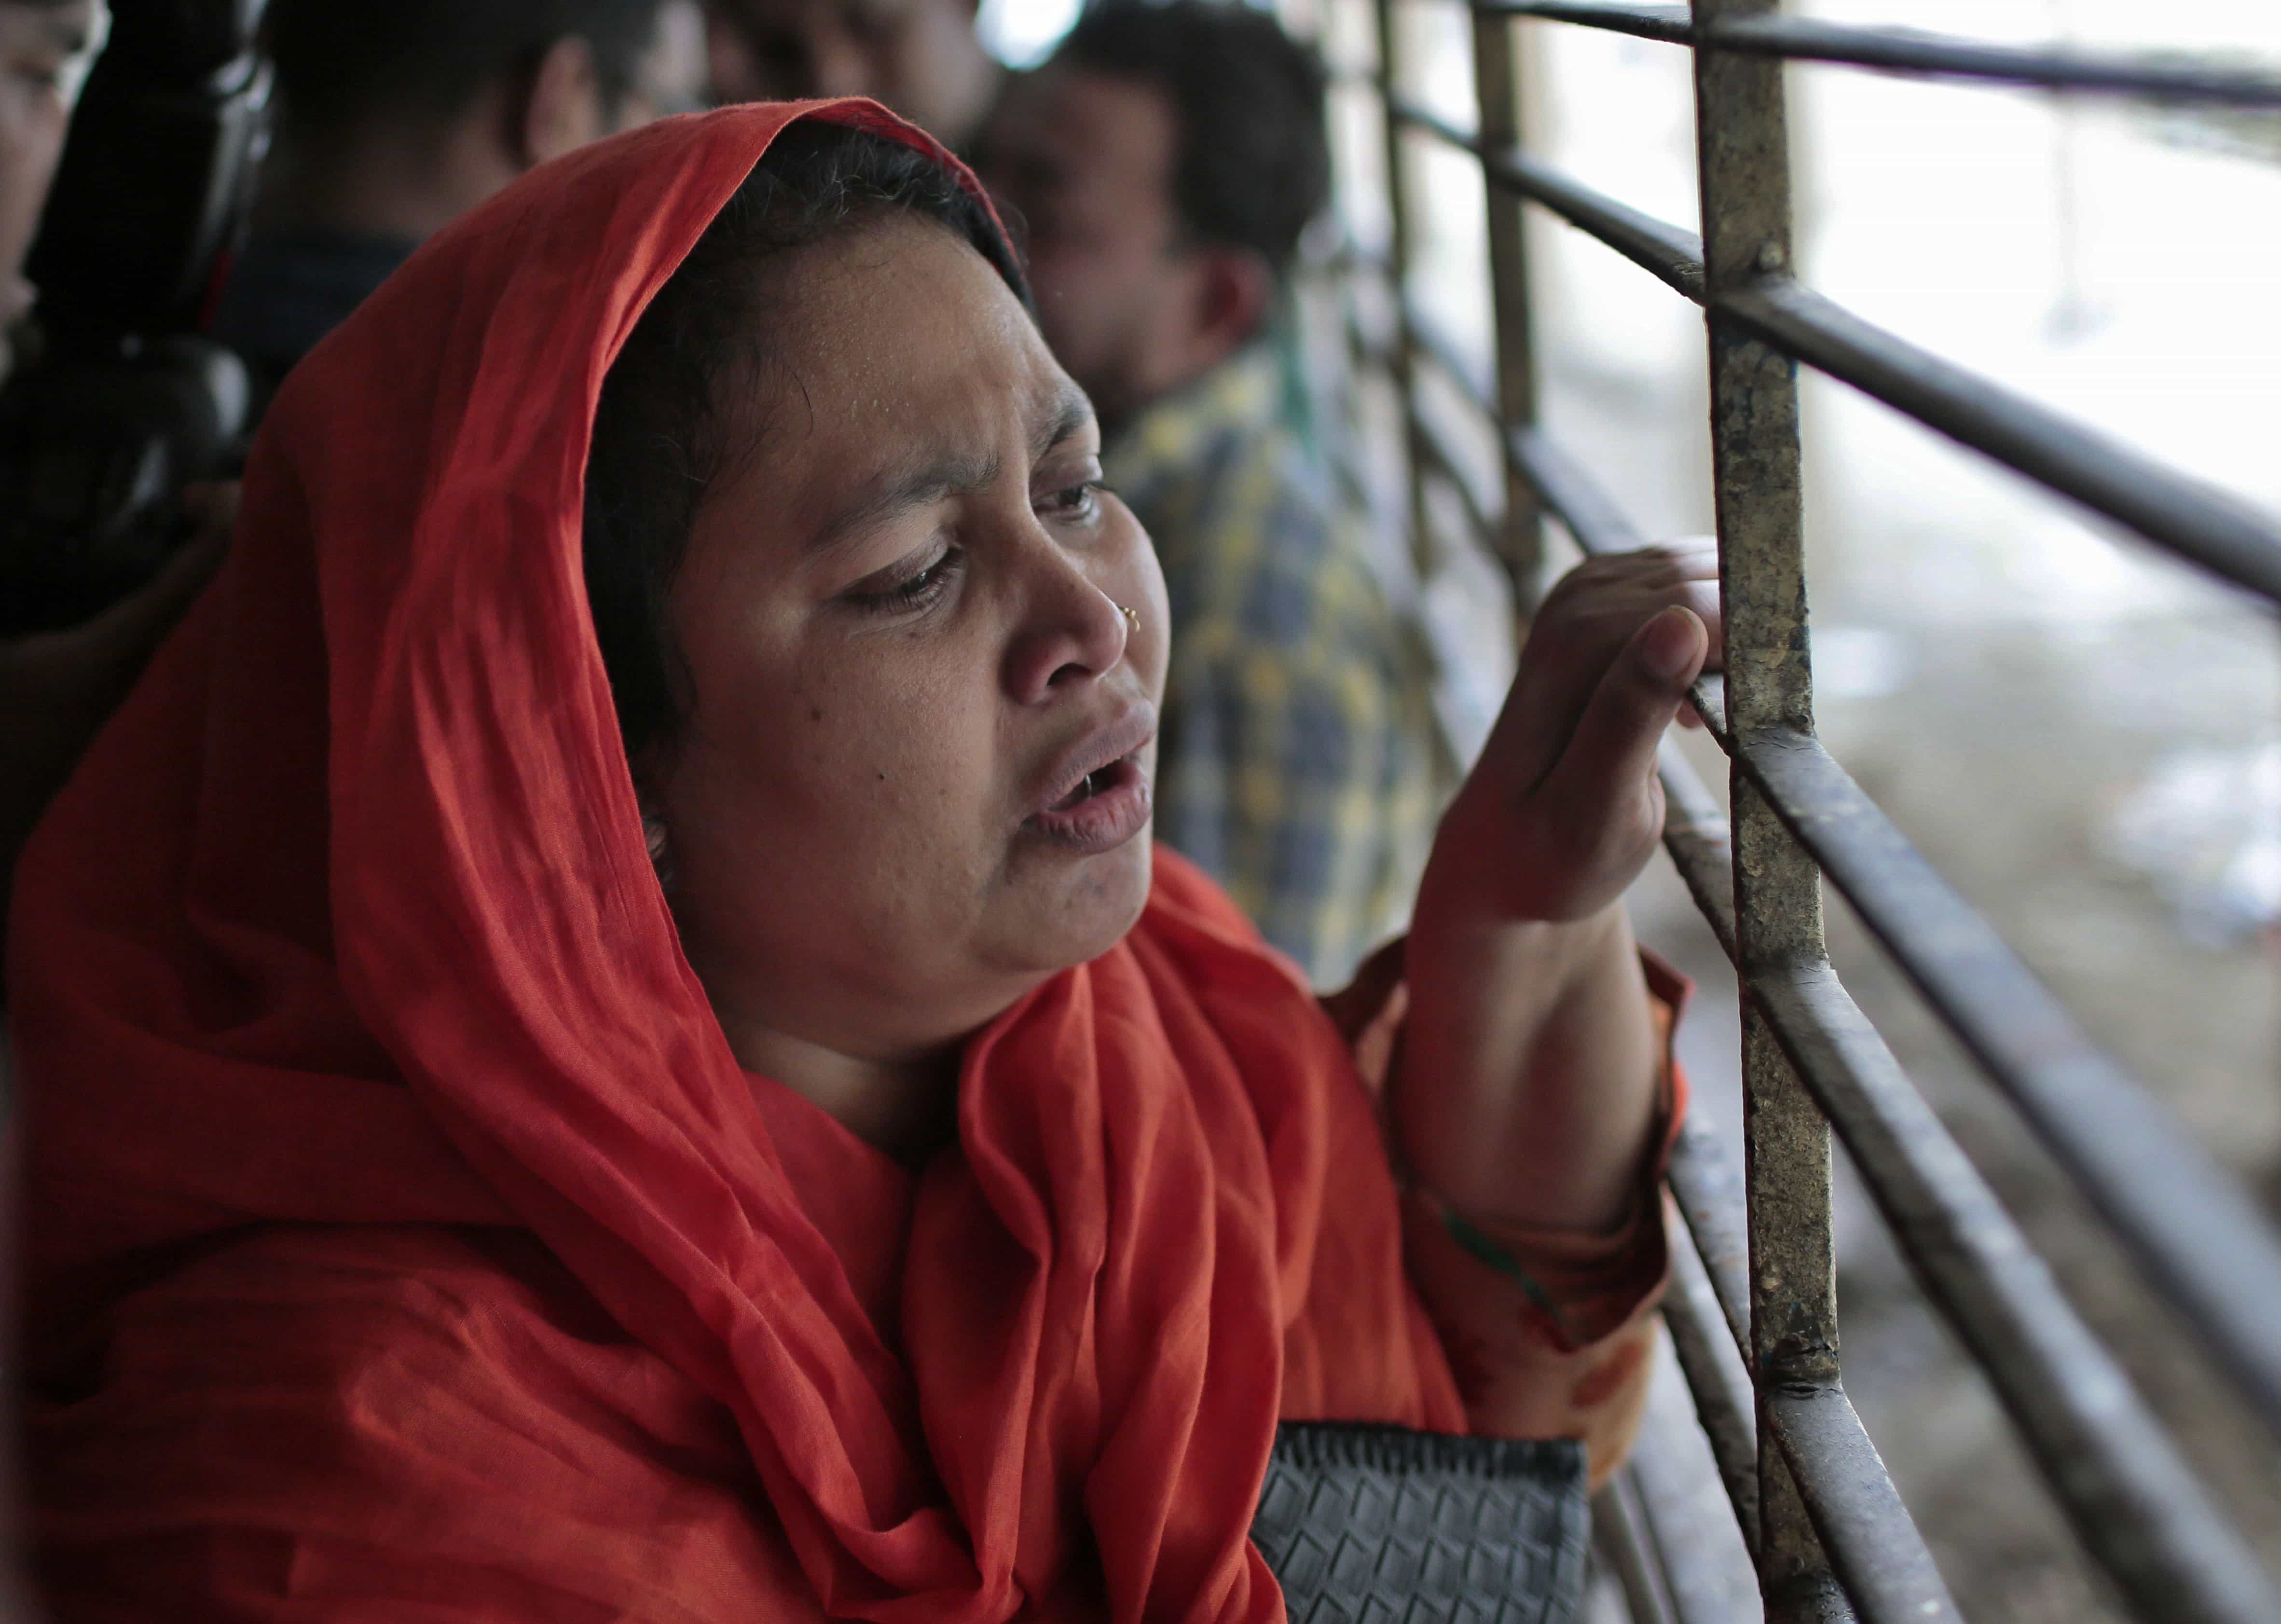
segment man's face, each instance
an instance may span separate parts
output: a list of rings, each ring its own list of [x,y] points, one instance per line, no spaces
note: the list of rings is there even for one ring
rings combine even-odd
[[[58,161],[72,107],[108,20],[101,0],[62,0],[37,4],[26,0],[0,0],[0,329],[12,325],[28,313],[35,293],[21,274]],[[0,354],[0,374],[5,371],[6,358]]]
[[[983,181],[1010,213],[1009,225],[1025,242],[1040,324],[1057,359],[1093,398],[1105,423],[1114,427],[1179,379],[1168,375],[1189,314],[1189,280],[1171,189],[1179,134],[1170,100],[1155,89],[1079,66],[1053,65],[1012,87],[991,122],[978,156]]]
[[[722,102],[862,96],[878,100],[956,150],[968,144],[988,108],[999,73],[976,36],[974,0],[712,0],[710,37],[714,95]]]

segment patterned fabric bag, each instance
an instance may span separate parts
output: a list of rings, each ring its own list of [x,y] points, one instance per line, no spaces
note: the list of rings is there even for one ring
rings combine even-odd
[[[1574,1624],[1581,1612],[1589,1534],[1584,1457],[1572,1440],[1511,1441],[1427,1433],[1372,1423],[1286,1423],[1279,1429],[1251,1535],[1282,1585],[1291,1624]]]

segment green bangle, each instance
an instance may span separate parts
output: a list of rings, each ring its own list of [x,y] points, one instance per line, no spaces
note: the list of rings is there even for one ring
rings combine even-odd
[[[1427,1192],[1437,1208],[1445,1230],[1460,1249],[1491,1269],[1515,1282],[1531,1304],[1565,1336],[1569,1333],[1564,1318],[1541,1286],[1499,1242],[1467,1220],[1450,1204]]]

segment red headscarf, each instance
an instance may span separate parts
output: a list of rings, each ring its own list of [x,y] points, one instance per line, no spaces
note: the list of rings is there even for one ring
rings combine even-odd
[[[293,375],[257,446],[231,559],[56,805],[23,864],[8,962],[24,1105],[35,1536],[59,1617],[747,1620],[829,1614],[902,1620],[1275,1619],[1281,1601],[1246,1536],[1278,1415],[1463,1426],[1447,1369],[1402,1275],[1396,1195],[1365,1094],[1337,1034],[1211,886],[1168,855],[1142,924],[1104,958],[1053,978],[969,1046],[955,1146],[912,1179],[796,1094],[740,1071],[683,955],[650,862],[583,590],[583,471],[601,380],[638,315],[783,127],[804,115],[862,126],[949,159],[869,103],[738,109],[657,125],[537,171],[427,246]]]

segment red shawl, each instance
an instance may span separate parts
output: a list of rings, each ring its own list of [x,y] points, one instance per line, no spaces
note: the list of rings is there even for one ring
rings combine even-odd
[[[232,556],[35,835],[19,884],[8,966],[24,1112],[33,1516],[43,1581],[60,1620],[1275,1620],[1282,1605],[1246,1535],[1278,1415],[1464,1424],[1446,1365],[1403,1277],[1396,1191],[1351,1059],[1315,1003],[1205,880],[1166,855],[1144,921],[1102,960],[1056,977],[970,1044],[955,1145],[913,1179],[788,1090],[740,1071],[683,955],[648,857],[581,581],[581,478],[601,378],[646,304],[789,120],[827,116],[939,151],[867,103],[737,109],[653,126],[538,171],[431,243],[295,374],[256,448]]]

